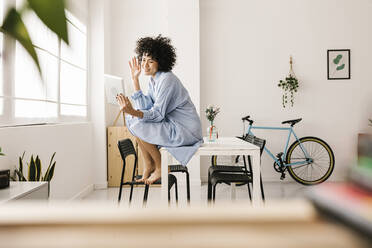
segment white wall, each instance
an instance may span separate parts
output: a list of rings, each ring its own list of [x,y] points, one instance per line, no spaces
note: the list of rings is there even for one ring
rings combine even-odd
[[[39,155],[42,163],[42,171],[44,175],[49,163],[52,153],[56,152],[55,158],[56,164],[53,178],[51,182],[50,195],[50,199],[70,199],[76,196],[92,189],[93,183],[91,161],[92,163],[92,152],[91,148],[92,140],[92,126],[88,123],[79,123],[75,124],[45,125],[22,127],[18,127],[0,128],[0,137],[1,143],[7,158],[7,164],[0,169],[11,169],[18,168],[18,158],[25,150],[24,165],[24,171],[27,171],[26,162],[29,162],[31,154]]]
[[[167,10],[164,0],[153,1],[145,0],[111,0],[110,34],[111,74],[124,78],[125,90],[128,95],[133,93],[133,89],[128,62],[135,54],[134,50],[135,48],[136,42],[139,38],[147,36],[156,36],[159,34],[167,34],[167,28],[166,15],[164,14]],[[140,79],[141,86],[146,92],[149,78],[143,75]]]
[[[177,62],[173,71],[181,80],[183,84],[188,91],[193,102],[198,112],[200,108],[200,45],[199,0],[190,0],[186,1],[182,0],[167,0],[168,12],[168,32],[173,44],[176,48],[177,56]]]
[[[370,58],[372,54],[372,33],[371,29],[372,17],[372,2],[367,0],[350,1],[346,0],[233,0],[229,1],[219,0],[200,0],[201,60],[201,109],[212,103],[221,107],[221,111],[215,122],[222,136],[242,134],[241,116],[250,114],[258,125],[280,125],[281,121],[293,118],[303,118],[302,122],[296,125],[296,131],[299,136],[311,135],[323,138],[333,149],[336,159],[336,167],[332,179],[342,179],[347,172],[347,168],[353,164],[356,154],[357,133],[368,130],[367,121],[372,115],[372,87],[370,75]],[[343,49],[351,49],[351,80],[327,81],[327,49]],[[294,70],[300,82],[299,92],[295,96],[295,104],[293,108],[283,109],[281,105],[281,90],[277,86],[278,81],[288,75],[290,54],[294,59]],[[255,134],[268,139],[267,145],[277,153],[283,145],[284,134],[278,135],[264,131]],[[273,170],[271,161],[264,155],[263,166],[263,175],[265,179],[280,179]],[[203,116],[203,130],[209,124]]]
[[[92,143],[92,154],[93,158],[92,162],[92,166],[95,188],[107,188],[107,168],[106,135],[105,110],[104,85],[105,57],[105,39],[104,35],[105,21],[105,2],[100,0],[90,0],[89,4],[89,68],[90,72],[89,76],[90,96],[90,116],[92,123],[93,132]]]

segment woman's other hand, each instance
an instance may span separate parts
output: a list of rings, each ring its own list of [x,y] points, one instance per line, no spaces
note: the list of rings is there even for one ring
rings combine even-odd
[[[138,61],[136,57],[133,57],[131,62],[130,60],[129,63],[128,61],[131,71],[131,75],[133,80],[137,79],[138,81],[138,78],[141,73],[141,65]]]

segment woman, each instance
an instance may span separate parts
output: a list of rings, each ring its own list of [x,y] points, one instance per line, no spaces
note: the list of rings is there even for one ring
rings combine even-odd
[[[139,181],[151,184],[161,178],[161,156],[159,150],[160,146],[166,148],[184,167],[189,161],[200,145],[203,142],[200,119],[186,89],[184,87],[178,78],[171,72],[176,60],[175,48],[170,43],[170,39],[160,35],[154,38],[148,37],[139,39],[135,50],[140,64],[135,57],[129,63],[135,92],[132,96],[136,109],[134,109],[128,98],[120,94],[117,98],[120,108],[129,116],[126,118],[127,126],[130,131],[137,139],[145,160],[145,164],[142,178]],[[143,69],[144,74],[150,76],[149,88],[147,96],[141,90],[138,78]]]

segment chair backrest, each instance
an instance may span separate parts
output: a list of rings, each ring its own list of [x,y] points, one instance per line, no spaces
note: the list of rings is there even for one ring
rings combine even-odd
[[[250,143],[260,147],[260,153],[262,154],[263,151],[265,146],[266,140],[262,139],[252,135],[246,135],[244,139],[246,141]]]
[[[256,136],[247,134],[244,138],[244,140],[248,142],[253,144],[255,137]]]
[[[130,155],[134,155],[135,157],[134,166],[133,171],[132,180],[134,179],[137,165],[137,155],[135,149],[131,140],[129,139],[118,140],[118,147],[121,157],[123,161],[123,173],[124,173],[126,162],[126,157]]]
[[[136,153],[135,149],[131,140],[129,139],[118,140],[118,148],[120,152],[122,159],[125,160],[125,158],[129,155],[133,155],[137,156]]]
[[[254,137],[254,139],[253,144],[260,147],[260,153],[262,156],[263,151],[265,146],[266,140],[256,137]]]

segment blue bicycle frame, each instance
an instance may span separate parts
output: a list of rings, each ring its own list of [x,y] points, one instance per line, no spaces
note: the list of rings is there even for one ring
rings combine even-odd
[[[312,162],[312,158],[308,155],[308,153],[301,143],[294,131],[292,126],[287,128],[285,127],[265,127],[255,126],[249,125],[247,132],[247,134],[252,135],[254,135],[252,131],[251,132],[252,129],[271,130],[287,130],[289,131],[287,140],[284,151],[282,157],[283,165],[286,166],[299,165],[303,165],[308,164]],[[295,139],[299,142],[300,146],[301,149],[305,156],[304,160],[287,164],[285,160],[288,149],[290,138],[292,134],[294,135]],[[282,166],[278,158],[277,159],[265,145],[264,149],[275,162],[278,166]]]

